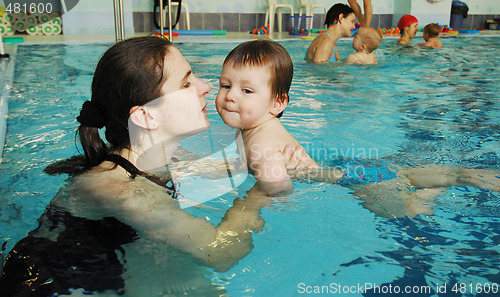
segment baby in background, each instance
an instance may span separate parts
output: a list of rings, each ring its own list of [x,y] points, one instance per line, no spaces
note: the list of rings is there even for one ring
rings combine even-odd
[[[249,171],[260,183],[261,189],[269,195],[276,196],[285,195],[293,192],[293,185],[290,177],[287,172],[286,165],[281,153],[288,143],[298,147],[298,142],[285,128],[278,119],[289,102],[289,91],[293,76],[293,63],[286,49],[276,42],[266,39],[250,41],[240,44],[229,53],[224,62],[220,79],[220,85],[216,100],[216,107],[219,114],[226,125],[239,129],[237,133],[241,133],[244,145],[244,156]],[[309,157],[305,155],[307,168],[318,168],[321,167]]]
[[[423,37],[426,42],[418,44],[418,45],[432,48],[439,48],[444,47],[439,39],[440,30],[439,25],[435,23],[431,23],[431,24],[426,25],[423,30]]]
[[[379,31],[374,28],[365,26],[359,28],[358,32],[354,35],[353,40],[353,49],[357,51],[349,55],[346,59],[345,64],[377,64],[377,60],[375,54],[372,52],[379,47],[382,41],[382,36]]]

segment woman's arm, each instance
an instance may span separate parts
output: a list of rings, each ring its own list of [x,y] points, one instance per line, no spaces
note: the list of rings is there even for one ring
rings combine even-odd
[[[141,177],[137,177],[133,180],[121,178],[105,178],[94,174],[80,177],[79,181],[72,188],[76,193],[66,194],[72,200],[69,204],[75,208],[71,211],[80,216],[89,216],[98,212],[101,217],[112,216],[136,230],[141,237],[162,242],[189,254],[199,262],[220,271],[228,270],[252,250],[252,234],[260,230],[265,223],[260,216],[261,208],[269,204],[271,199],[262,192],[257,184],[249,191],[244,199],[236,199],[233,204],[217,227],[202,218],[192,216],[180,208],[177,201],[166,194],[164,189]]]
[[[322,182],[327,182],[334,183],[343,177],[343,172],[336,168],[323,168],[314,161],[307,153],[301,145],[297,146],[289,143],[283,150],[282,154],[285,161],[286,159],[286,166],[288,174],[292,179],[303,179]]]
[[[334,54],[336,61],[338,61],[342,60],[339,54],[335,44],[333,44],[333,48]]]

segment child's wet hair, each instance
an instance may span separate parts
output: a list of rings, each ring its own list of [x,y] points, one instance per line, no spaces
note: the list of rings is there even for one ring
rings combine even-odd
[[[435,37],[439,36],[440,30],[440,29],[439,25],[435,23],[433,23],[426,25],[424,28],[424,33],[427,33],[429,37]]]
[[[271,72],[271,79],[270,83],[272,95],[276,96],[277,100],[284,101],[288,101],[289,97],[288,93],[290,88],[293,76],[293,63],[288,52],[283,46],[276,42],[268,39],[259,39],[245,42],[239,45],[230,52],[224,61],[223,66],[229,65],[233,67],[256,66],[267,66]],[[282,114],[281,112],[278,116],[279,118]]]
[[[334,24],[337,23],[341,14],[346,18],[349,14],[354,13],[353,9],[349,6],[341,3],[336,3],[338,4],[333,5],[328,11],[325,18],[325,22],[324,25],[329,26]]]
[[[382,41],[382,36],[380,32],[376,29],[372,27],[368,27],[364,26],[359,29],[357,34],[360,34],[361,40],[362,42],[370,53],[377,49],[380,45]]]

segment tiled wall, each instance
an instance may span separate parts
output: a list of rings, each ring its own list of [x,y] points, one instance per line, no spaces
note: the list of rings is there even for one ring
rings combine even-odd
[[[265,17],[265,13],[190,13],[190,26],[192,30],[226,30],[229,32],[248,32],[253,29],[264,25]],[[133,12],[133,18],[134,28],[135,32],[151,32],[154,30],[153,19],[153,13],[149,12]],[[384,27],[388,28],[392,26],[393,14],[374,14],[371,25],[375,27]],[[323,23],[325,19],[324,14],[316,14],[313,18],[313,28],[324,28]],[[185,14],[182,13],[177,29],[186,29],[186,21]],[[283,14],[283,26],[282,31],[287,31],[287,14]],[[274,23],[277,25],[277,21]]]
[[[190,13],[191,27],[192,30],[226,30],[229,32],[248,32],[253,29],[264,25],[265,18],[265,14],[261,13]],[[133,12],[133,22],[135,32],[154,32],[153,17],[152,12]],[[483,28],[487,19],[491,19],[500,18],[500,15],[469,15],[463,22],[462,29],[468,29]],[[393,14],[374,14],[371,25],[374,27],[389,28],[393,26]],[[313,19],[313,28],[323,28],[324,14],[316,14]],[[185,15],[183,12],[177,29],[187,29]],[[286,19],[287,15],[283,14],[283,26],[282,31],[287,31],[287,26]],[[421,24],[422,28],[426,24]],[[277,21],[274,23],[277,25]]]
[[[500,15],[468,15],[468,17],[463,20],[462,27],[461,29],[471,29],[484,28],[486,20],[491,19],[500,19]]]
[[[191,16],[191,29],[225,29],[231,32],[245,32],[264,25],[264,18],[266,7],[263,0],[182,0],[189,5]],[[76,7],[63,15],[64,34],[114,34],[114,22],[113,1],[91,0],[81,0]],[[133,33],[152,32],[154,28],[152,18],[153,0],[124,0],[125,20],[126,33]],[[427,9],[429,2],[424,0],[372,0],[374,15],[372,26],[390,27],[397,22],[398,6],[401,2],[413,3],[410,7],[418,8],[421,14],[427,16],[432,9]],[[464,22],[464,28],[484,27],[484,20],[490,17],[493,12],[498,19],[500,12],[500,0],[462,0],[468,4],[470,16]],[[328,9],[334,3],[347,3],[347,0],[315,0],[319,4],[324,4]],[[314,28],[321,28],[324,16],[319,14],[314,17]],[[285,0],[293,6],[296,15],[299,7],[296,0]],[[444,0],[439,4],[431,5],[432,8],[442,7],[444,2],[449,4],[450,0]],[[186,29],[185,22],[181,20],[180,29]],[[426,19],[422,21],[422,27],[430,20]],[[447,22],[448,16],[446,16],[443,21]],[[449,8],[443,10],[448,13]],[[318,14],[322,10],[315,10]],[[50,0],[58,2],[60,0]]]

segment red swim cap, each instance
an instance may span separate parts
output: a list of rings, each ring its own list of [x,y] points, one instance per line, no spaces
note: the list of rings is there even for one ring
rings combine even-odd
[[[418,23],[418,19],[415,16],[411,15],[403,15],[400,19],[398,23],[398,27],[401,31],[402,30],[406,27],[411,25],[414,23]]]

